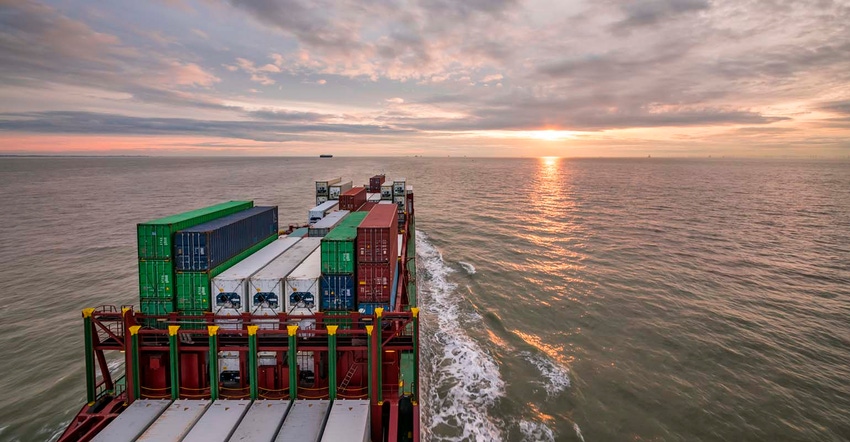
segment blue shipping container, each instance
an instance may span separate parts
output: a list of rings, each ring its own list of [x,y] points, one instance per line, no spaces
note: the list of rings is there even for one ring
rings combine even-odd
[[[231,215],[177,232],[174,238],[174,246],[175,268],[179,271],[208,271],[241,253],[278,232],[278,221],[277,206],[272,207],[256,207]]]
[[[355,304],[355,278],[351,275],[329,275],[323,274],[320,283],[320,310],[354,310]]]
[[[390,311],[390,303],[359,303],[357,309],[359,313],[366,315],[373,315],[376,308],[383,308],[386,313]]]

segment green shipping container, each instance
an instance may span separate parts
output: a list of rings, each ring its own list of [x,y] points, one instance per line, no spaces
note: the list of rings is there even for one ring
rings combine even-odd
[[[140,299],[163,299],[172,300],[174,293],[174,275],[171,261],[154,260],[148,261],[139,260],[139,279]]]
[[[355,245],[357,232],[357,228],[369,212],[354,212],[347,217],[323,238],[321,244],[321,270],[323,274],[346,274],[353,275],[355,271]]]
[[[140,301],[140,312],[147,315],[166,315],[174,311],[172,299],[150,298],[142,298]]]
[[[278,235],[274,234],[259,243],[208,272],[178,272],[175,279],[176,299],[176,310],[182,314],[193,314],[211,311],[211,280],[216,276],[272,242],[278,239]]]
[[[212,206],[162,218],[137,225],[138,253],[139,260],[170,260],[172,255],[172,240],[175,232],[206,222],[248,209],[253,207],[253,201],[231,201]]]

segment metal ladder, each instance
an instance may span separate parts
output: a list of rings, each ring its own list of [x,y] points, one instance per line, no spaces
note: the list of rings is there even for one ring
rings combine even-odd
[[[351,367],[344,378],[340,384],[339,389],[341,391],[345,390],[353,377],[359,365],[357,364],[352,364]]]

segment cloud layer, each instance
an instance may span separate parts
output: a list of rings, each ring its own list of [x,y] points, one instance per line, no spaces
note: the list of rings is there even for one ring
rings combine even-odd
[[[0,2],[0,138],[5,134],[64,134],[212,137],[282,144],[277,153],[286,154],[288,145],[303,146],[334,132],[380,144],[439,139],[441,145],[483,155],[483,145],[524,156],[528,144],[518,143],[516,135],[552,130],[578,134],[558,141],[566,156],[574,146],[591,146],[601,156],[627,145],[669,144],[684,154],[722,149],[785,146],[798,152],[811,142],[812,150],[847,155],[850,147],[850,5],[837,1],[730,0],[562,1],[339,0],[228,0],[151,2],[91,5],[81,0],[59,2]]]

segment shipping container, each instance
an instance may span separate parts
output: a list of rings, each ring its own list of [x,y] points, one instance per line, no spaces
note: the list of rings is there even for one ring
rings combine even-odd
[[[138,259],[168,260],[172,258],[173,249],[172,236],[178,231],[204,223],[254,207],[252,201],[232,201],[158,219],[137,225]]]
[[[367,400],[354,400],[338,399],[333,402],[325,426],[321,441],[328,442],[348,441],[353,442],[370,442],[371,438],[370,402]]]
[[[291,407],[275,440],[277,442],[294,442],[318,441],[321,435],[323,426],[326,420],[330,405],[330,401],[326,400],[296,400]]]
[[[398,206],[398,212],[401,213],[405,213],[406,211],[406,197],[405,195],[401,195],[399,196],[394,196],[393,199],[394,203]]]
[[[332,179],[324,180],[316,180],[316,196],[328,196],[329,194],[330,186],[339,183],[341,180],[340,176]]]
[[[237,427],[238,423],[243,418],[252,402],[248,400],[233,400],[221,399],[213,402],[196,424],[181,442],[227,442]]]
[[[314,223],[320,220],[332,212],[336,210],[338,205],[338,201],[326,201],[313,208],[309,211],[308,220],[309,223]]]
[[[317,206],[325,203],[329,200],[327,196],[317,196],[315,202]]]
[[[369,185],[369,192],[376,193],[380,193],[381,186],[385,181],[385,175],[381,174],[380,175],[376,175],[370,178]]]
[[[372,209],[357,229],[357,257],[358,263],[377,263],[394,261],[398,258],[396,247],[398,228],[398,214],[395,205],[379,205]]]
[[[210,404],[210,400],[175,400],[159,417],[136,441],[153,442],[176,441],[182,440],[204,413]]]
[[[222,264],[211,271],[203,272],[177,272],[175,279],[175,285],[176,299],[175,306],[178,312],[185,315],[187,311],[211,311],[211,285],[212,279],[252,254],[278,239],[277,235],[272,235],[263,241]]]
[[[381,198],[380,188],[379,191],[375,193],[367,193],[367,202],[378,202],[382,199]]]
[[[397,178],[393,180],[393,195],[396,196],[401,195],[401,196],[405,195],[406,191],[406,178]]]
[[[393,185],[391,184],[385,184],[381,186],[381,200],[392,200],[393,192]]]
[[[324,237],[351,212],[348,210],[342,210],[330,213],[309,227],[307,237]]]
[[[367,212],[371,211],[371,209],[376,205],[379,203],[373,202],[366,202],[357,210],[360,212]]]
[[[173,298],[166,299],[158,298],[140,298],[140,312],[146,315],[166,315],[175,311],[174,300]]]
[[[415,214],[414,213],[414,196],[411,189],[411,191],[406,195],[407,199],[406,203],[407,209],[407,213],[411,215]]]
[[[286,277],[320,246],[321,238],[302,238],[300,241],[274,260],[261,270],[252,276],[249,283],[249,312],[258,315],[276,315],[282,312],[285,306],[284,291]]]
[[[247,310],[248,280],[256,273],[299,241],[301,238],[285,237],[276,240],[246,258],[237,264],[214,277],[212,283],[213,311],[216,315],[229,316],[238,315]]]
[[[280,428],[281,422],[286,418],[287,413],[291,406],[292,402],[288,400],[256,400],[252,404],[237,428],[231,440],[235,442],[273,441]]]
[[[353,275],[340,275],[322,274],[320,281],[320,306],[322,311],[331,310],[354,310],[356,306],[356,290],[355,279]]]
[[[209,222],[176,232],[174,240],[175,251],[174,258],[176,271],[205,271],[218,267],[223,263],[269,237],[278,233],[278,221],[277,207],[256,207]]]
[[[157,298],[171,300],[174,295],[174,278],[173,265],[171,261],[157,260],[139,260],[139,279],[140,299],[153,299]]]
[[[171,402],[170,400],[160,400],[138,399],[131,404],[95,437],[90,441],[95,442],[133,442],[167,409]]]
[[[358,313],[365,315],[373,315],[376,308],[383,308],[385,312],[390,311],[390,307],[389,303],[358,303]]]
[[[389,302],[391,298],[391,294],[393,287],[393,280],[397,265],[396,261],[392,261],[385,263],[357,263],[357,302]]]
[[[309,231],[309,227],[303,227],[296,229],[291,233],[286,236],[291,237],[299,238],[308,236]]]
[[[311,315],[319,310],[320,281],[321,273],[320,269],[321,261],[321,250],[317,247],[308,257],[285,278],[285,287],[284,291],[285,307],[285,312],[290,315]]]
[[[351,310],[327,311],[323,311],[324,316],[323,318],[323,322],[325,326],[332,325],[336,325],[343,329],[350,329],[352,325],[352,320],[348,317],[353,311],[353,306]]]
[[[322,239],[322,257],[321,270],[323,274],[353,274],[355,270],[355,243],[357,235],[357,228],[367,216],[369,212],[356,212],[351,214]]]
[[[343,210],[355,211],[366,202],[367,196],[366,189],[362,187],[358,187],[349,190],[340,195],[340,209]]]
[[[334,184],[329,187],[329,191],[328,200],[339,200],[341,194],[351,189],[353,184],[352,181],[347,181],[349,182]]]

